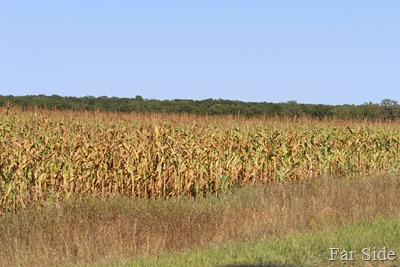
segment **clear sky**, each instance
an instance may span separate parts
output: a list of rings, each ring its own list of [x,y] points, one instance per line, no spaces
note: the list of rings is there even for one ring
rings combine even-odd
[[[150,99],[225,99],[262,102],[283,102],[295,100],[301,103],[342,104],[360,104],[370,101],[377,103],[386,98],[400,101],[400,0],[270,0],[200,0],[196,1],[148,0],[107,0],[42,0],[38,1],[0,0],[0,95],[57,94],[63,96],[101,96],[134,97],[138,95]]]

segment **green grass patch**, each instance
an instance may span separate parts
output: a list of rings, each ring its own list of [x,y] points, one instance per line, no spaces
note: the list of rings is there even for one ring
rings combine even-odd
[[[377,266],[400,266],[400,217],[392,219],[380,219],[373,221],[363,221],[354,225],[349,225],[335,230],[314,232],[292,236],[281,239],[250,241],[185,251],[159,254],[158,256],[123,260],[112,263],[105,263],[99,266],[124,266],[128,267],[141,266],[219,266],[240,266],[245,265],[267,266],[271,264],[297,266]],[[382,257],[383,253],[377,254],[386,247],[386,256],[389,251],[394,251],[396,260],[379,260],[378,256]],[[341,260],[341,251],[346,251],[348,261]],[[330,255],[330,248],[339,248],[339,253]],[[349,251],[355,251],[352,262]],[[334,261],[329,261],[330,257],[334,258]],[[363,249],[368,249],[362,253]]]

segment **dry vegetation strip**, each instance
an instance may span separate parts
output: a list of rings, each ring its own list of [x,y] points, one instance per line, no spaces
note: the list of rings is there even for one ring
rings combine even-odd
[[[91,112],[70,112],[35,110],[24,111],[12,107],[0,109],[0,212],[14,212],[33,205],[41,205],[50,200],[63,200],[72,195],[109,197],[114,195],[131,196],[138,198],[165,198],[186,196],[190,197],[218,193],[234,186],[261,184],[294,180],[302,180],[329,175],[337,177],[366,176],[382,172],[400,172],[400,137],[398,123],[343,122],[337,121],[289,120],[257,118],[249,119],[233,117],[201,117],[189,115],[131,114]]]
[[[9,214],[0,218],[0,266],[69,266],[76,264],[110,263],[116,260],[143,255],[152,255],[163,252],[216,244],[224,244],[249,239],[267,240],[285,236],[330,229],[364,220],[394,217],[400,215],[400,175],[386,175],[376,177],[352,179],[320,178],[308,181],[295,181],[285,184],[273,184],[262,187],[247,187],[234,190],[219,196],[199,199],[137,200],[130,198],[89,199],[73,200],[47,206],[41,210],[27,209],[16,214]],[[340,246],[342,241],[338,240],[334,245]]]

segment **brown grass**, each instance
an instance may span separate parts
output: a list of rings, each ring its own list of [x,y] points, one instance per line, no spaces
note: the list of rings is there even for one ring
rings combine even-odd
[[[150,255],[169,250],[177,250],[191,247],[233,242],[250,238],[266,239],[322,229],[327,229],[362,220],[370,220],[382,217],[390,217],[400,214],[400,175],[382,175],[371,178],[345,179],[331,178],[292,182],[284,184],[272,184],[262,187],[248,187],[233,190],[223,195],[201,199],[139,200],[124,198],[113,198],[106,200],[87,198],[80,200],[70,200],[63,203],[50,204],[39,210],[28,209],[17,214],[4,216],[0,221],[0,266],[66,266],[75,264],[108,262],[120,258],[138,255]]]

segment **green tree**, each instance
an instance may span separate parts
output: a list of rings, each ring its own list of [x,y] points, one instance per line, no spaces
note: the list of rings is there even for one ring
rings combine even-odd
[[[395,118],[399,116],[399,105],[397,101],[389,99],[386,99],[382,100],[380,105],[382,108],[383,117],[389,120],[393,120]]]

